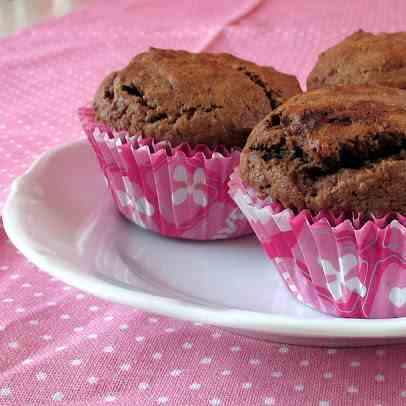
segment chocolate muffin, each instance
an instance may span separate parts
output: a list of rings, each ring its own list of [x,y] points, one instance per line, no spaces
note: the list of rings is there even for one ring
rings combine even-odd
[[[360,85],[366,84],[371,85],[378,85],[406,89],[406,32],[372,34],[361,30],[354,33],[336,45],[321,54],[316,65],[308,77],[307,82],[308,91],[322,87],[340,85],[349,85],[353,84]]]
[[[358,86],[346,86],[320,89],[305,93],[292,98],[267,116],[252,132],[242,153],[240,166],[242,179],[262,195],[268,195],[277,200],[284,206],[298,210],[306,208],[314,210],[328,209],[334,212],[348,211],[380,215],[385,213],[396,212],[406,215],[406,91],[394,88]]]
[[[212,147],[221,144],[227,147],[242,147],[254,126],[271,111],[289,98],[301,92],[297,77],[279,72],[271,67],[263,67],[228,54],[193,53],[180,51],[151,48],[147,52],[137,55],[124,69],[112,73],[105,78],[95,96],[94,103],[97,119],[116,130],[125,130],[132,134],[141,134],[152,137],[157,141],[168,140],[174,146],[185,142],[191,145],[204,144]]]

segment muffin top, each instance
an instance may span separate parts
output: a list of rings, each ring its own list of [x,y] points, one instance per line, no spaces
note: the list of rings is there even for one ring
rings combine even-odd
[[[406,216],[406,91],[392,88],[359,86],[345,86],[319,89],[293,97],[271,113],[254,128],[242,152],[240,168],[242,178],[262,195],[268,195],[277,200],[284,206],[298,210],[308,208],[313,210],[328,209],[334,212],[349,211],[380,215],[390,212],[398,212]]]
[[[109,74],[101,84],[95,96],[94,103],[97,119],[107,124],[115,130],[125,130],[132,134],[141,134],[153,137],[157,141],[167,140],[176,145],[186,142],[192,145],[205,144],[212,147],[220,144],[230,147],[242,147],[253,127],[271,111],[288,98],[301,92],[298,80],[293,76],[279,72],[271,67],[263,67],[228,54],[191,53],[189,52],[151,48],[146,52],[135,56],[124,69]]]
[[[371,84],[406,89],[406,32],[372,34],[361,30],[354,33],[333,47],[319,55],[319,60],[307,79],[307,90],[328,86],[341,85],[354,85]]]

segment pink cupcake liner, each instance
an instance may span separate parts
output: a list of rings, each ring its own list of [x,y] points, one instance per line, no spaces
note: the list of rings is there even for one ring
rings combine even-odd
[[[406,316],[406,218],[396,214],[379,219],[371,217],[366,219],[359,216],[353,219],[347,218],[343,215],[336,217],[327,211],[314,215],[308,209],[295,214],[292,210],[283,208],[270,198],[261,199],[256,192],[242,181],[237,168],[230,177],[229,188],[230,194],[247,218],[269,258],[274,264],[292,294],[301,302],[315,309],[338,317],[361,318],[386,318]]]
[[[79,116],[84,130],[96,154],[118,210],[129,220],[142,227],[170,237],[198,240],[209,240],[235,238],[252,233],[249,223],[230,197],[228,193],[227,183],[234,168],[239,164],[240,150],[228,151],[224,146],[211,150],[206,146],[198,146],[192,149],[187,143],[173,148],[168,142],[155,143],[151,138],[132,136],[125,132],[115,132],[95,120],[95,113],[92,108],[84,107],[79,110]]]

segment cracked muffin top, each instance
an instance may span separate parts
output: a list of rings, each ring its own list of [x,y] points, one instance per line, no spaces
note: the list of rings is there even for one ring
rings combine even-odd
[[[348,86],[314,90],[294,97],[272,112],[253,130],[241,155],[241,177],[262,195],[278,200],[283,206],[299,210],[306,208],[314,210],[327,209],[337,212],[348,211],[380,215],[391,212],[396,212],[406,215],[406,91],[393,88],[358,86]]]
[[[352,34],[336,45],[321,54],[316,65],[307,79],[307,86],[308,90],[316,89],[321,87],[339,85],[356,85],[371,84],[406,89],[406,32],[372,34],[361,30]]]
[[[297,77],[279,72],[271,67],[263,67],[228,54],[193,53],[180,51],[151,48],[146,52],[135,56],[124,69],[109,74],[101,84],[94,98],[94,105],[97,119],[105,123],[116,130],[125,130],[132,134],[140,134],[153,137],[156,141],[169,140],[173,146],[186,142],[191,145],[204,144],[213,147],[220,144],[229,147],[243,147],[249,134],[255,125],[271,111],[287,99],[301,92]]]

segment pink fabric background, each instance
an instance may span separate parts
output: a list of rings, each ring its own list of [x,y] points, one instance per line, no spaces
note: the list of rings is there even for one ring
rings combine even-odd
[[[109,403],[125,405],[228,405],[391,405],[406,404],[406,346],[358,349],[313,349],[265,343],[229,334],[218,329],[146,314],[127,307],[102,301],[63,284],[32,266],[13,248],[0,227],[0,404],[11,405],[85,404],[92,405]],[[334,2],[289,0],[257,1],[247,0],[167,2],[163,0],[143,1],[117,0],[110,2],[98,0],[79,12],[20,33],[0,42],[0,202],[4,202],[12,179],[24,171],[36,155],[53,146],[82,137],[75,109],[91,98],[96,86],[105,73],[124,64],[129,57],[151,45],[196,50],[227,51],[298,75],[302,83],[320,51],[356,29],[395,31],[405,29],[406,5],[403,0],[391,1],[343,0]]]

